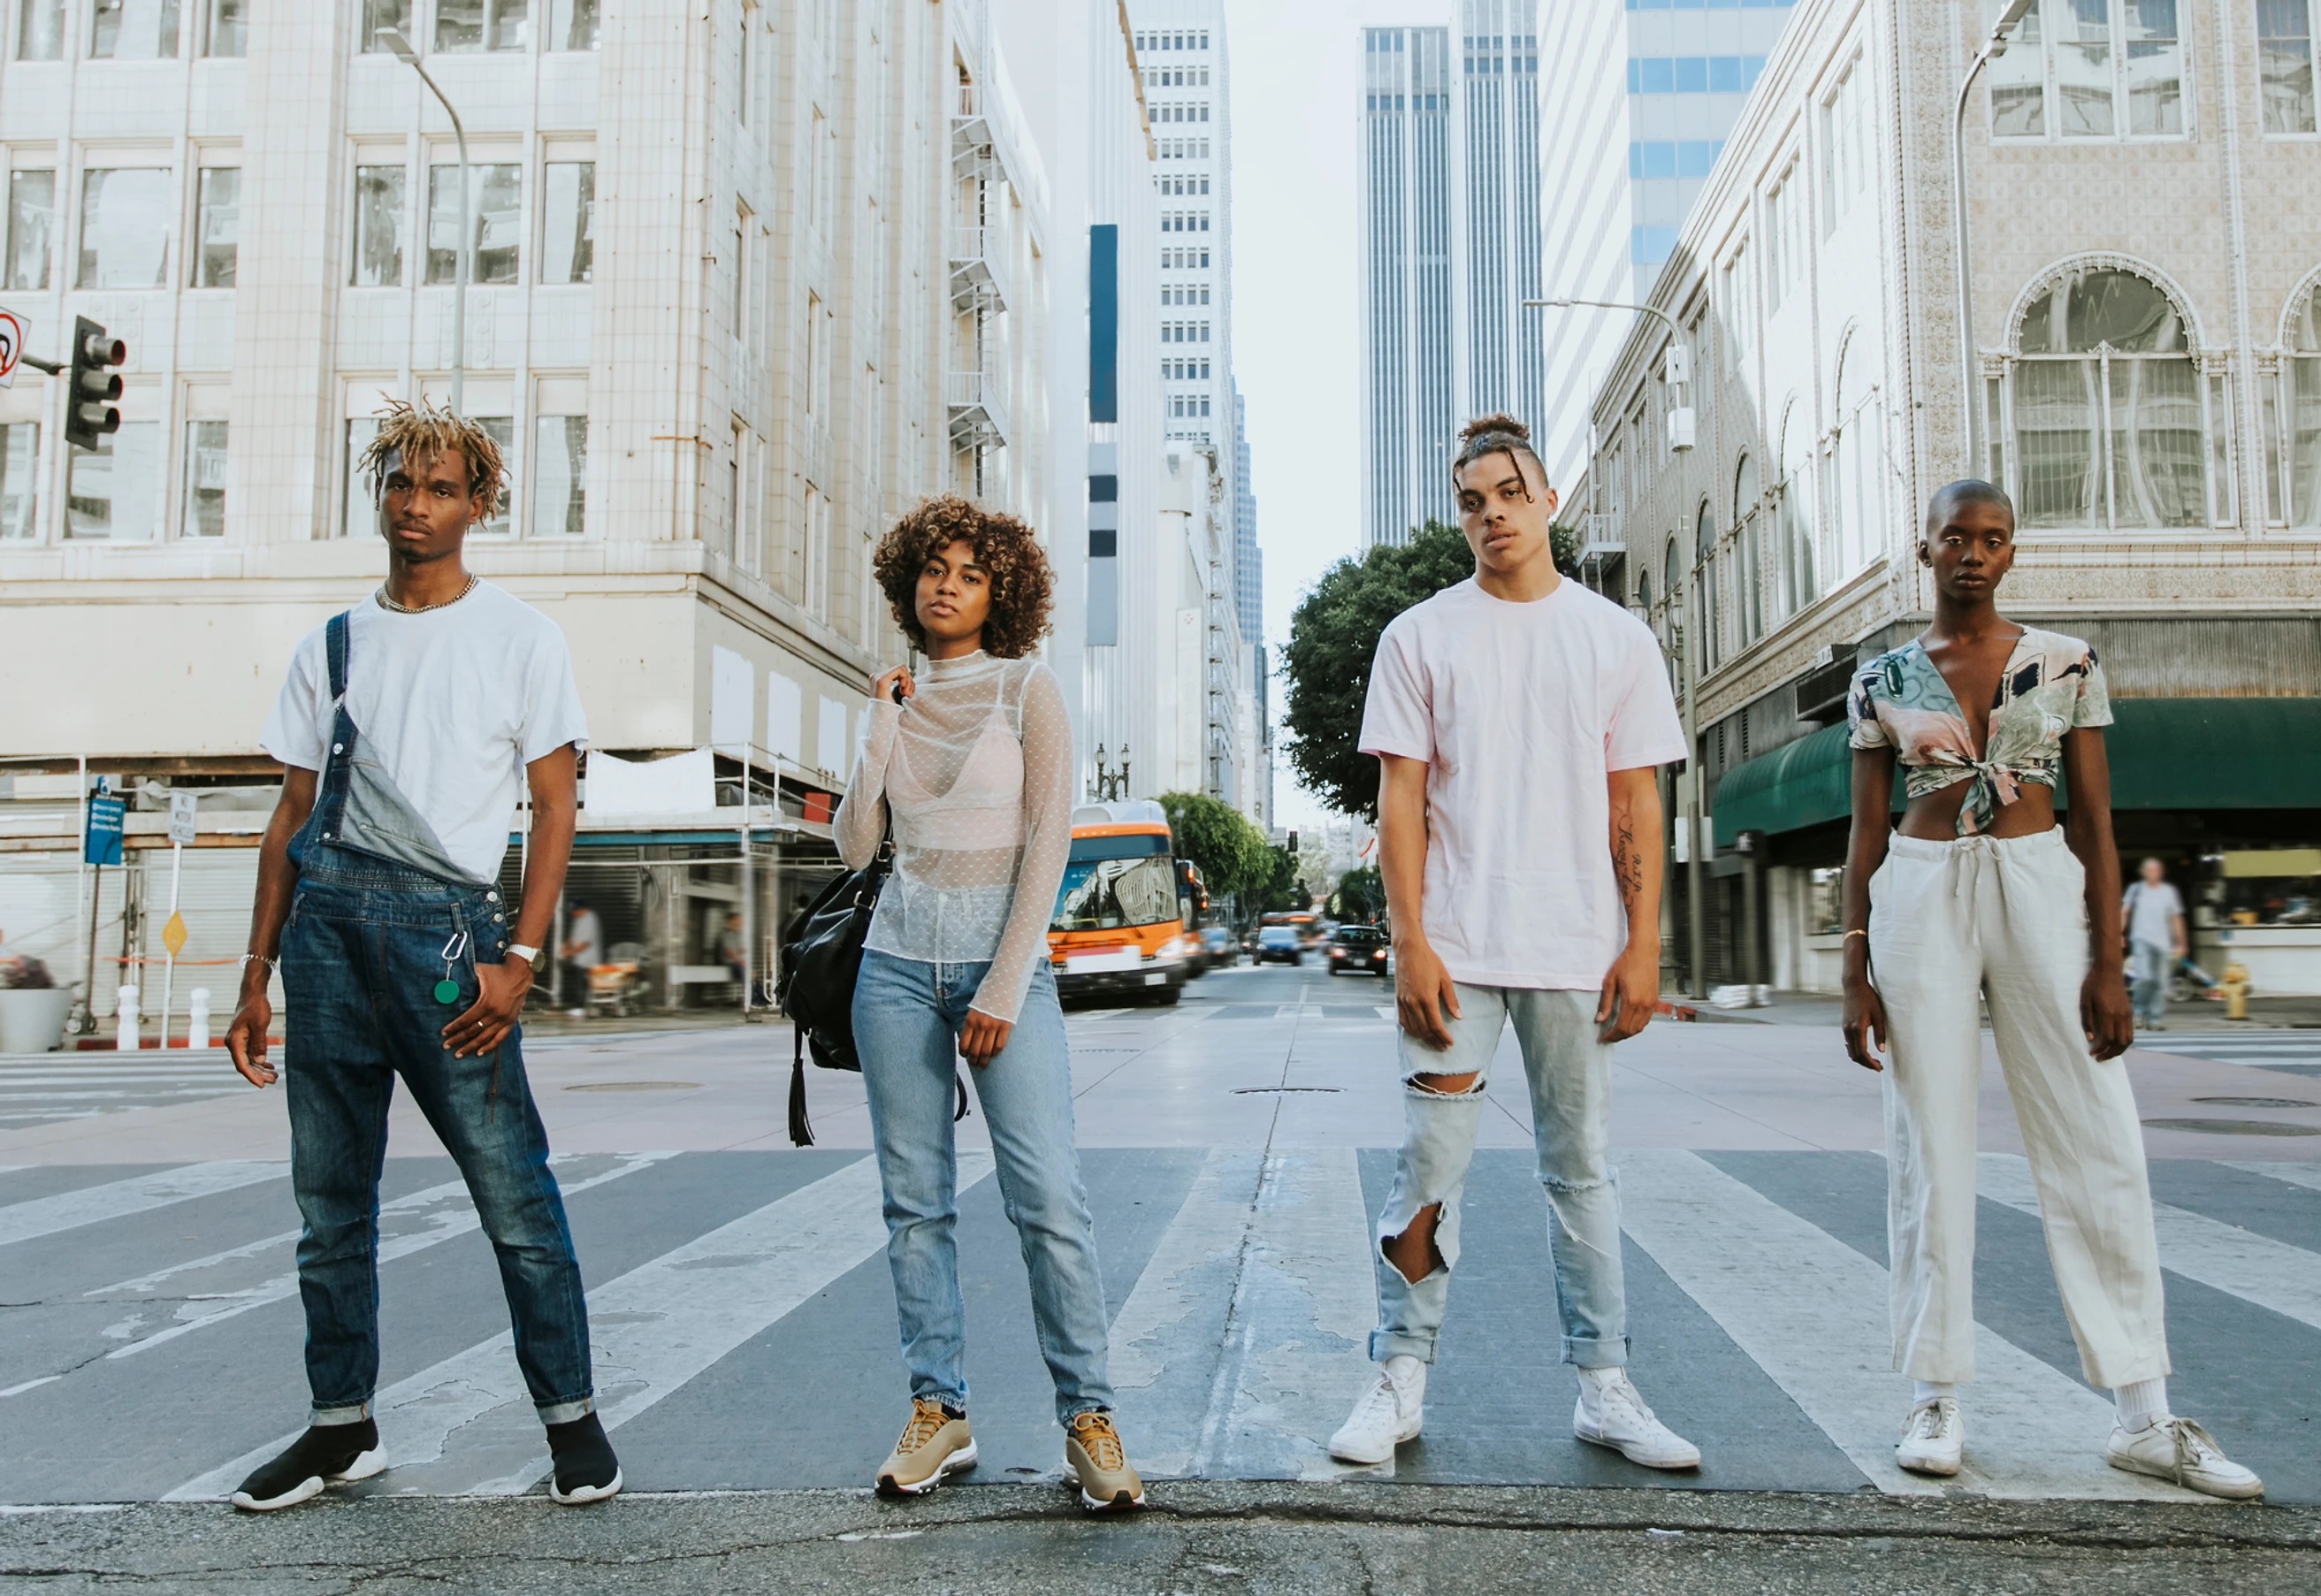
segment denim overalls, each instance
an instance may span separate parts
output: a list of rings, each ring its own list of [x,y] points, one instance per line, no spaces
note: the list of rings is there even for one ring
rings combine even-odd
[[[513,931],[498,888],[464,873],[394,785],[347,709],[349,616],[327,623],[326,647],[334,710],[330,746],[311,816],[288,847],[298,878],[279,953],[287,1004],[284,1053],[294,1189],[304,1223],[297,1254],[314,1424],[356,1423],[369,1416],[378,1367],[378,1200],[394,1080],[397,1073],[461,1172],[498,1262],[520,1367],[544,1424],[569,1422],[591,1410],[593,1390],[584,1290],[543,1128],[531,1096],[514,1028],[494,1053],[455,1059],[441,1031],[478,999],[477,962],[500,962]],[[448,978],[458,989],[453,1002],[438,1002],[435,987]]]

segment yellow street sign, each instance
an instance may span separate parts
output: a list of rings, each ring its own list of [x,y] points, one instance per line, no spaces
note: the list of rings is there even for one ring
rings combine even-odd
[[[170,956],[174,958],[181,953],[187,940],[187,931],[181,914],[173,913],[163,929],[161,939]]]

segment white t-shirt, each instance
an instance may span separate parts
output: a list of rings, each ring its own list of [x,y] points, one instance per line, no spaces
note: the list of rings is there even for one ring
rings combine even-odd
[[[1429,838],[1423,888],[1423,931],[1454,980],[1477,986],[1597,990],[1625,940],[1625,924],[1610,860],[1608,772],[1683,760],[1687,747],[1659,648],[1648,627],[1617,606],[1569,579],[1541,600],[1522,604],[1492,597],[1470,579],[1411,607],[1386,627],[1374,662],[1360,741],[1361,752],[1425,760]]]
[[[481,880],[496,880],[521,795],[524,765],[568,743],[586,743],[586,726],[564,635],[549,617],[488,582],[480,582],[464,599],[440,609],[406,616],[383,609],[374,595],[353,607],[349,628],[348,709],[403,797],[432,827],[452,862]],[[301,640],[262,737],[263,749],[286,764],[319,771],[326,762],[333,712],[324,626]]]
[[[2129,940],[2172,949],[2176,941],[2171,919],[2184,913],[2180,898],[2173,885],[2165,882],[2154,887],[2140,880],[2130,884],[2124,897],[2124,907],[2129,916]]]
[[[601,925],[599,917],[593,909],[583,907],[573,912],[568,920],[567,943],[573,948],[570,962],[584,967],[591,967],[604,962]]]

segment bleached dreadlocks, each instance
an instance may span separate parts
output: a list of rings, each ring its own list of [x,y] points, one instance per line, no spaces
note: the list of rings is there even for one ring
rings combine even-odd
[[[457,416],[447,405],[439,409],[423,400],[419,406],[402,400],[389,400],[378,433],[360,455],[357,469],[369,479],[375,500],[391,461],[457,452],[467,462],[471,496],[482,505],[478,520],[489,520],[497,508],[505,479],[505,461],[498,444],[479,423]]]

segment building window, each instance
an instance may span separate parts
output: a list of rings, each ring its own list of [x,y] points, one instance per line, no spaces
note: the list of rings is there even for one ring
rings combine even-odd
[[[1712,505],[1703,503],[1696,523],[1696,588],[1699,617],[1699,640],[1698,655],[1703,673],[1713,670],[1720,664],[1719,633],[1720,616],[1717,588],[1716,534]],[[1747,473],[1753,469],[1744,458],[1741,470]]]
[[[404,217],[406,169],[403,165],[358,166],[355,176],[352,286],[399,287],[403,279],[403,257],[405,239]]]
[[[46,291],[50,285],[57,174],[51,169],[17,169],[9,174],[8,209],[5,243],[5,273],[0,276],[7,289],[20,291]]]
[[[1803,401],[1792,399],[1783,421],[1780,456],[1782,475],[1777,492],[1775,518],[1778,544],[1773,559],[1775,625],[1803,609],[1818,596],[1817,533],[1813,503],[1814,451]]]
[[[599,0],[549,0],[547,32],[544,46],[548,50],[568,51],[597,50],[599,44]]]
[[[1867,186],[1870,165],[1870,143],[1864,102],[1866,75],[1859,57],[1847,68],[1837,90],[1824,105],[1822,115],[1822,179],[1825,232],[1832,234]]]
[[[102,437],[96,450],[70,450],[67,534],[70,538],[145,543],[154,540],[159,517],[161,479],[160,426],[158,422],[126,422],[114,433]]]
[[[247,55],[248,16],[252,0],[206,0],[202,53],[210,58],[241,58]]]
[[[1803,211],[1807,197],[1798,179],[1801,175],[1798,162],[1792,160],[1765,199],[1767,257],[1767,308],[1769,319],[1804,282],[1807,232]]]
[[[474,164],[469,169],[470,283],[505,284],[517,282],[521,228],[519,167],[512,163]],[[441,163],[429,168],[429,236],[426,280],[430,284],[455,284],[460,237],[459,166]]]
[[[2315,40],[2314,10],[2311,0],[2257,0],[2259,52],[2264,132],[2280,134],[2312,133],[2316,131]]]
[[[1992,134],[2000,138],[2181,137],[2186,132],[2183,61],[2178,0],[2043,0],[2022,23],[2006,54],[1991,64]],[[1994,21],[2005,7],[2006,0],[1987,0],[1988,16]]]
[[[234,287],[237,264],[239,168],[205,168],[198,172],[198,182],[196,257],[192,286],[198,287]]]
[[[177,211],[170,170],[165,168],[92,169],[85,172],[77,287],[82,288],[148,288],[166,286],[166,256]]]
[[[2292,327],[2281,378],[2289,419],[2287,443],[2288,502],[2294,525],[2308,528],[2321,526],[2321,287],[2309,291]]]
[[[65,18],[65,0],[22,0],[17,59],[23,61],[60,59],[63,54]]]
[[[435,0],[434,49],[441,52],[520,50],[527,48],[528,0]]]
[[[36,479],[40,451],[40,424],[28,421],[0,424],[0,541],[31,540],[38,535],[36,515]]]
[[[93,0],[90,55],[95,59],[174,59],[178,55],[180,0]]]
[[[225,420],[194,420],[187,423],[182,537],[223,537],[229,424]]]
[[[2208,524],[2205,392],[2178,308],[2154,283],[2126,270],[2095,269],[2071,273],[2031,306],[2021,323],[2011,392],[2016,497],[2024,525],[2034,527],[2167,528]]]
[[[364,452],[378,434],[379,424],[377,417],[354,417],[345,423],[344,503],[341,533],[343,536],[378,535],[376,485],[360,462]]]
[[[533,536],[579,536],[584,529],[588,423],[587,415],[541,415],[535,419],[535,458],[531,466],[535,484],[530,531]]]
[[[1884,540],[1884,475],[1881,413],[1863,345],[1867,334],[1856,333],[1841,352],[1835,387],[1835,424],[1828,442],[1828,489],[1825,497],[1837,561],[1834,579],[1840,582],[1870,561]]]
[[[518,461],[514,442],[515,433],[514,417],[478,415],[472,418],[499,445],[504,465],[500,496],[490,518],[478,524],[475,529],[480,534],[506,536],[513,529],[513,506],[516,501],[519,488]]]
[[[413,0],[361,0],[361,51],[365,53],[386,53],[389,48],[378,36],[387,30],[396,31],[407,41],[416,44],[413,23]]]
[[[543,177],[542,283],[569,284],[591,282],[593,270],[593,161],[551,162],[544,164]]]

